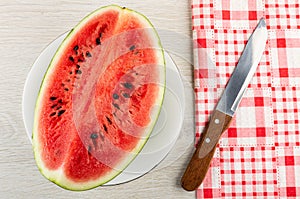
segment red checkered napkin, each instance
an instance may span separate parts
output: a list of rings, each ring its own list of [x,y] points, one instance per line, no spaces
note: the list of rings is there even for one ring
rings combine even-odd
[[[205,180],[197,192],[197,198],[300,198],[300,69],[300,15],[299,0],[232,0],[228,1],[206,0],[192,0],[192,10],[194,49],[194,65],[196,104],[196,137],[199,138],[203,129],[207,123],[212,112],[234,69],[248,39],[261,17],[266,19],[268,31],[268,42],[264,53],[255,75],[248,88],[230,127],[223,135]]]

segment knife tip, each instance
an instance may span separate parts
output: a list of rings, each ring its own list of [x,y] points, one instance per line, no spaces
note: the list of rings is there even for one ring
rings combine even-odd
[[[259,22],[257,27],[260,28],[265,28],[266,26],[265,18],[263,17],[262,17]]]

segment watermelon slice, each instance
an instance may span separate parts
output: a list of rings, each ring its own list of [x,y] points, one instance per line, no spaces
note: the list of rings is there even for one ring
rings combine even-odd
[[[83,19],[68,35],[62,43],[51,61],[41,86],[35,109],[33,133],[33,145],[36,162],[42,174],[49,180],[66,189],[73,190],[85,190],[93,188],[108,182],[124,170],[140,151],[146,142],[158,117],[163,99],[165,88],[165,66],[164,55],[158,35],[152,25],[146,17],[134,11],[114,5],[99,8]]]

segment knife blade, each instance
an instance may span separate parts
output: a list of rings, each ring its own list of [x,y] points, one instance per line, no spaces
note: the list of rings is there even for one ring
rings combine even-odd
[[[227,130],[234,115],[241,101],[242,97],[254,74],[265,49],[267,39],[268,35],[265,21],[262,17],[249,39],[235,69],[230,78],[222,95],[219,100],[208,124],[202,134],[201,138],[191,159],[181,179],[181,184],[184,189],[188,191],[196,190],[202,183],[208,170],[216,148],[222,133]]]

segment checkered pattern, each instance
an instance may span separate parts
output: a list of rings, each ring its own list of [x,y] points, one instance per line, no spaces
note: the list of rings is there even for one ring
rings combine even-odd
[[[278,190],[277,186],[268,186],[269,184],[273,185],[277,185],[276,164],[275,151],[275,147],[243,147],[239,148],[231,147],[225,148],[220,148],[221,186],[221,196],[225,198],[240,197],[248,198],[259,197],[263,198],[267,196],[274,197],[278,195]]]
[[[299,25],[300,15],[299,0],[265,0],[265,17],[267,21],[267,25],[268,29],[278,30],[281,29],[300,29],[300,23]]]
[[[279,195],[282,197],[293,197],[300,196],[300,180],[299,176],[300,170],[300,147],[279,147],[277,148],[277,152],[278,160],[277,160],[279,187]]]
[[[197,192],[197,198],[300,198],[300,64],[300,0],[237,0],[229,1],[207,0],[192,0],[194,52],[194,67],[196,106],[196,140],[198,140],[204,128],[207,124],[210,116],[235,67],[249,37],[261,17],[265,17],[268,30],[268,42],[260,63],[239,107],[229,129],[222,136],[212,163],[205,180]]]
[[[300,30],[282,30],[278,31],[270,31],[270,51],[272,58],[271,66],[272,68],[272,72],[273,84],[276,86],[300,86],[300,45]]]
[[[229,129],[224,133],[220,142],[221,147],[230,146],[272,146],[274,142],[273,129],[273,113],[271,103],[272,102],[271,95],[271,89],[261,89],[263,88],[256,89],[248,88],[243,98]]]
[[[200,134],[204,129],[209,118],[214,108],[218,98],[217,95],[217,89],[215,88],[197,88],[196,86],[195,90],[196,98],[195,96],[196,110],[196,141],[198,141],[198,139],[200,136]]]
[[[215,29],[214,32],[214,38],[219,38],[215,40],[215,48],[216,62],[215,62],[217,70],[217,79],[219,87],[224,87],[228,81],[237,63],[239,58],[241,55],[247,41],[253,30],[226,30],[228,29],[220,30]],[[266,76],[268,69],[266,69],[265,63],[264,66],[260,66],[258,71],[259,75],[254,78],[257,83],[262,82],[269,85],[270,81],[263,81],[269,76]],[[264,54],[264,60],[266,59]]]
[[[202,30],[207,29],[214,29],[214,15],[213,2],[210,0],[196,0],[198,1],[193,1],[192,6],[192,15],[193,25],[194,23],[193,29],[198,29]]]
[[[211,167],[206,176],[206,178],[204,182],[202,183],[201,187],[197,193],[197,197],[200,198],[220,198],[221,196],[221,185],[220,164],[220,153],[219,149],[216,149],[216,151],[214,155],[214,159],[212,160]]]
[[[264,12],[263,2],[261,1],[245,0],[241,1],[237,0],[234,0],[230,1],[215,1],[214,8],[214,12],[216,28],[220,28],[221,29],[225,28],[244,29],[254,28],[257,24],[257,20],[261,18],[263,16]]]
[[[198,30],[193,32],[194,42],[194,59],[195,71],[194,69],[195,83],[195,87],[224,88],[230,77],[235,67],[248,39],[252,32],[252,30],[228,30]],[[249,87],[266,87],[270,86],[272,81],[271,79],[270,58],[268,49],[267,48],[257,69],[256,74],[253,78]],[[218,37],[218,40],[214,39]]]
[[[214,32],[212,31],[204,31],[200,30],[193,32],[194,36],[192,37],[197,38],[194,42],[194,47],[195,45],[194,51],[195,71],[194,69],[195,82],[195,86],[198,87],[202,84],[202,87],[215,88],[216,86],[216,68],[214,62],[215,64],[215,56],[214,39],[213,41],[214,36]]]
[[[300,146],[300,123],[299,125],[300,117],[300,89],[295,87],[281,87],[275,88],[275,86],[272,90],[273,102],[274,123],[275,145],[278,146]]]

